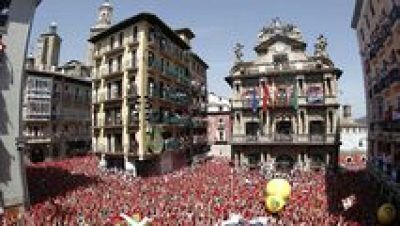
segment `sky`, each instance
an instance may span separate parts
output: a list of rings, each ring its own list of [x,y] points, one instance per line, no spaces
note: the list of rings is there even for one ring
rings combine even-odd
[[[307,52],[311,54],[316,38],[323,33],[328,40],[328,52],[336,67],[342,69],[343,73],[339,83],[339,88],[342,93],[340,99],[342,104],[352,104],[353,117],[360,117],[365,115],[365,101],[360,57],[356,35],[350,26],[354,7],[354,1],[322,0],[111,0],[114,10],[113,24],[143,11],[153,13],[157,15],[172,28],[190,27],[196,35],[192,43],[192,49],[209,64],[208,77],[208,90],[218,95],[229,97],[231,93],[230,88],[223,79],[228,75],[234,60],[233,48],[236,42],[244,43],[244,60],[249,61],[255,59],[255,53],[253,49],[257,40],[257,35],[263,26],[269,25],[274,17],[280,17],[283,22],[292,23],[298,26],[303,33],[304,38],[308,45]],[[58,31],[63,40],[61,52],[61,63],[74,59],[85,61],[88,43],[89,28],[95,24],[97,17],[97,9],[104,0],[44,0],[38,8],[33,24],[30,45],[31,53],[35,51],[34,45],[40,33],[47,31],[49,24],[54,21],[58,24]]]

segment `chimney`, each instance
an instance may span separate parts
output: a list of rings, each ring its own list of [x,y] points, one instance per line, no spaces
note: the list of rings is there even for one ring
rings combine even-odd
[[[343,105],[343,117],[346,118],[350,118],[352,117],[351,112],[351,106],[349,105]]]

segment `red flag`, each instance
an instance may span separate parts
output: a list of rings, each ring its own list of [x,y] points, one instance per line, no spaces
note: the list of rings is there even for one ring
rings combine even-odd
[[[263,91],[264,91],[263,94],[263,111],[265,112],[267,109],[269,102],[269,86],[266,84],[264,84]]]

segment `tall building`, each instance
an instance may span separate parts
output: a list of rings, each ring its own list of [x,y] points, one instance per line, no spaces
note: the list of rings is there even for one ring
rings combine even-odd
[[[327,51],[327,40],[321,35],[317,40],[314,54],[310,56],[306,54],[306,44],[299,29],[295,25],[282,23],[277,17],[269,26],[263,28],[258,36],[258,43],[254,49],[257,55],[255,61],[243,62],[242,57],[242,51],[243,45],[237,44],[235,50],[236,62],[226,80],[232,88],[232,106],[231,104],[233,131],[231,143],[232,147],[232,160],[237,164],[246,164],[253,167],[261,163],[276,168],[291,168],[295,166],[307,169],[311,167],[324,165],[333,166],[337,165],[339,150],[338,112],[339,108],[337,82],[342,73],[329,58]]]
[[[150,171],[167,172],[179,167],[188,157],[201,151],[205,143],[197,137],[206,136],[207,128],[206,120],[207,86],[206,72],[208,67],[206,63],[191,51],[190,40],[195,36],[190,29],[173,30],[156,16],[149,13],[141,13],[116,24],[89,39],[94,46],[91,56],[93,68],[93,93],[92,112],[93,132],[92,145],[94,152],[101,155],[101,165],[109,167],[119,167],[127,169],[142,175]]]
[[[35,60],[35,67],[40,70],[45,70],[49,71],[51,70],[55,70],[59,63],[59,59],[62,39],[60,37],[57,32],[57,25],[54,21],[49,27],[48,32],[42,33],[39,38],[37,42],[37,48],[38,52],[37,56]]]
[[[16,216],[22,211],[24,206],[29,202],[26,190],[25,170],[22,161],[23,140],[21,138],[20,124],[22,116],[21,111],[21,89],[23,70],[23,64],[27,48],[31,25],[35,10],[40,2],[39,0],[4,0],[0,2],[0,75],[1,79],[0,86],[0,213],[5,209]]]
[[[365,0],[357,0],[355,6],[354,13],[351,25],[357,34],[364,75],[364,84],[367,108],[368,132],[368,168],[375,177],[382,189],[383,193],[391,199],[397,198],[398,203],[400,204],[400,189],[392,184],[392,182],[400,184],[400,88],[399,90],[400,73],[400,1],[396,0],[383,0],[379,1]]]
[[[350,105],[343,105],[342,114],[340,121],[341,140],[340,153],[340,164],[344,166],[355,166],[365,165],[367,158],[367,126],[365,120],[361,119],[356,120],[352,118],[351,107]]]
[[[208,122],[208,141],[210,145],[210,154],[216,156],[225,156],[229,157],[231,152],[230,143],[232,130],[231,117],[230,103],[229,99],[219,96],[212,92],[208,96],[207,116]]]
[[[92,27],[90,29],[90,37],[91,37],[100,33],[106,30],[112,25],[113,11],[113,7],[109,1],[110,0],[105,0],[105,2],[98,8],[98,12],[96,24]],[[86,64],[92,66],[94,66],[90,64],[93,62],[91,56],[92,58],[92,53],[94,49],[94,48],[93,44],[89,42],[88,45],[87,60]]]
[[[58,66],[61,40],[56,30],[56,26],[53,22],[50,27],[51,32],[40,35],[38,42],[38,48],[37,58],[29,57],[26,61],[26,66],[25,81],[23,89],[23,133],[25,140],[25,152],[26,160],[37,162],[43,161],[49,159],[57,159],[70,155],[79,154],[84,152],[90,150],[91,138],[91,132],[90,128],[91,122],[90,112],[91,100],[91,89],[90,68],[75,60],[67,62],[64,66]]]
[[[227,144],[231,139],[231,123],[230,104],[229,99],[219,96],[212,92],[209,93],[207,110],[208,120],[208,141],[213,144]]]

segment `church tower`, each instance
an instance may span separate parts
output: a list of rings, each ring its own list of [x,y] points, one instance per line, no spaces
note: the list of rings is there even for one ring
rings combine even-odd
[[[98,9],[98,18],[96,23],[97,24],[90,28],[90,37],[92,37],[108,29],[111,25],[112,24],[113,8],[109,0],[105,0],[105,1]],[[93,55],[94,48],[93,44],[89,43],[87,55],[87,65],[90,66],[92,65],[92,53]]]
[[[90,30],[90,35],[91,37],[107,29],[111,26],[112,22],[113,10],[113,8],[109,1],[110,0],[107,0],[99,7],[98,12],[98,19],[95,26],[93,26]]]
[[[37,56],[35,62],[35,67],[40,70],[55,70],[59,63],[60,50],[61,46],[62,39],[60,37],[57,32],[57,24],[53,21],[49,27],[48,32],[41,34],[38,40],[37,45]]]

